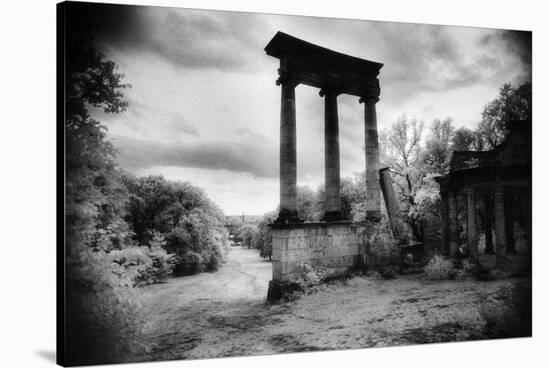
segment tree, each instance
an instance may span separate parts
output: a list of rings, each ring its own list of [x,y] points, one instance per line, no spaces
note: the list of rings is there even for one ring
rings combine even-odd
[[[139,345],[139,312],[134,308],[135,296],[132,286],[135,280],[134,267],[127,268],[116,264],[113,257],[115,253],[131,246],[131,232],[123,218],[128,194],[114,163],[115,149],[106,138],[106,127],[89,115],[88,106],[102,109],[107,113],[122,113],[127,105],[121,91],[129,86],[122,83],[123,76],[116,72],[115,62],[106,59],[94,48],[87,21],[83,23],[81,14],[72,14],[73,7],[67,7],[67,24],[65,44],[65,119],[64,123],[65,149],[65,224],[66,274],[65,303],[66,328],[65,347],[67,362],[71,365],[112,362],[120,360],[125,353],[132,351]]]
[[[298,216],[301,220],[306,221],[311,221],[314,219],[316,207],[317,200],[315,192],[306,186],[299,186],[297,189],[297,208]]]
[[[381,136],[381,160],[382,166],[388,166],[394,183],[398,188],[398,194],[407,209],[414,204],[414,197],[417,186],[422,177],[422,173],[419,169],[419,164],[422,154],[421,140],[425,123],[420,122],[415,119],[409,121],[405,116],[401,116],[388,130],[382,132]]]
[[[147,176],[138,178],[126,173],[123,178],[130,195],[125,218],[135,234],[134,240],[139,244],[143,245],[148,244],[156,233],[161,234],[166,240],[164,248],[176,256],[176,274],[190,274],[210,270],[215,270],[225,259],[227,244],[227,232],[224,226],[225,217],[219,207],[212,202],[201,189],[187,183],[169,181],[161,176]]]
[[[247,247],[249,249],[255,247],[254,239],[258,230],[256,225],[250,224],[245,224],[243,225],[237,229],[237,234],[238,238],[242,240],[242,245]]]
[[[443,120],[435,119],[430,126],[430,134],[425,144],[425,148],[422,154],[422,162],[426,167],[423,169],[428,172],[443,174],[447,171],[450,162],[452,151],[452,142],[454,131],[451,118],[447,118]]]
[[[482,119],[478,126],[478,131],[482,138],[483,144],[483,149],[488,150],[494,149],[505,138],[509,122],[516,120],[526,120],[531,121],[532,117],[532,88],[531,83],[527,82],[514,88],[510,83],[505,84],[500,88],[499,95],[485,106],[482,113]]]
[[[452,147],[453,151],[478,151],[482,150],[483,146],[483,141],[481,136],[478,130],[474,131],[466,127],[460,127],[455,130],[454,135],[452,139]]]
[[[275,212],[271,212],[266,214],[265,214],[263,219],[258,225],[258,230],[254,239],[255,247],[260,249],[260,257],[264,258],[269,258],[269,261],[271,261],[272,255],[272,232],[269,224],[271,224],[277,217]]]

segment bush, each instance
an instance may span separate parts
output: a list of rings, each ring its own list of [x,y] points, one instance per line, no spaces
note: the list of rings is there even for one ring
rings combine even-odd
[[[301,263],[298,267],[300,268],[301,276],[298,282],[304,289],[321,284],[324,281],[328,279],[334,275],[334,270],[329,269],[324,267],[313,267],[307,263]]]
[[[431,280],[445,280],[454,278],[456,271],[453,262],[439,255],[435,255],[428,263],[424,268],[425,273],[427,278]]]
[[[102,250],[98,251],[87,249],[72,257],[67,269],[66,322],[67,330],[66,360],[71,365],[116,363],[126,361],[137,353],[142,353],[150,349],[144,337],[146,331],[147,319],[141,307],[142,295],[138,288],[133,287],[135,274],[133,268],[129,273],[124,272],[120,265],[113,263],[113,252],[108,253]],[[139,252],[129,252],[136,256],[132,259],[143,259]]]
[[[159,233],[155,233],[150,243],[150,247],[144,246],[137,246],[129,247],[111,252],[110,256],[114,265],[113,273],[120,277],[125,286],[134,286],[150,284],[162,281],[169,277],[172,273],[174,269],[176,261],[176,257],[166,252],[162,247],[166,243],[164,239]]]

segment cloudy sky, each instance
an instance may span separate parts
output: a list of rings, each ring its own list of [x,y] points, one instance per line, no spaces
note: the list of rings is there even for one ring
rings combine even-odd
[[[132,88],[124,92],[130,108],[121,115],[106,115],[97,110],[92,113],[109,128],[109,136],[119,151],[118,161],[121,166],[137,175],[160,174],[172,180],[188,181],[202,188],[228,214],[262,214],[276,208],[278,201],[278,163],[280,88],[276,86],[278,60],[267,56],[263,49],[278,30],[334,50],[385,64],[380,73],[381,99],[377,106],[380,129],[387,128],[401,115],[430,122],[434,118],[453,117],[456,126],[474,127],[479,120],[482,107],[497,95],[499,86],[507,82],[520,83],[531,78],[531,57],[524,33],[489,29],[362,21],[153,7],[111,6],[106,8],[96,6],[82,9],[99,24],[95,36],[98,48],[110,59],[114,60]],[[322,184],[324,175],[323,120],[323,100],[315,89],[300,85],[296,91],[297,125],[298,184],[316,188]],[[363,107],[354,96],[338,96],[340,127],[341,169],[343,178],[364,169],[363,140]]]

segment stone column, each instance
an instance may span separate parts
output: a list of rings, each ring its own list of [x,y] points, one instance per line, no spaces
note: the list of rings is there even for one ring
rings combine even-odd
[[[339,132],[338,117],[337,98],[338,94],[332,91],[321,90],[320,95],[325,97],[325,207],[324,221],[335,221],[342,220],[340,192],[340,164],[339,141]]]
[[[365,144],[366,166],[366,220],[377,221],[381,220],[379,173],[379,157],[378,134],[377,125],[376,106],[375,104],[379,101],[378,97],[361,97],[360,102],[365,104],[365,111],[364,115],[365,123]]]
[[[509,192],[505,194],[504,200],[505,218],[505,230],[506,236],[507,254],[516,254],[515,244],[514,227],[514,220],[515,218],[513,208],[514,201],[514,197],[513,193]]]
[[[449,251],[449,206],[448,208],[449,203],[448,192],[442,190],[440,193],[441,198],[440,205],[441,227],[441,246],[440,253],[444,256],[448,256],[450,252]]]
[[[485,219],[485,230],[484,228],[485,236],[485,254],[494,254],[493,243],[493,239],[492,218],[493,214],[492,205],[492,198],[488,195],[484,195]]]
[[[295,99],[295,88],[298,83],[288,76],[283,73],[276,83],[281,86],[281,104],[280,127],[280,210],[277,222],[284,223],[299,221],[297,214],[297,168],[296,145],[296,122]]]
[[[495,238],[496,268],[504,268],[507,262],[506,251],[506,242],[505,221],[504,198],[504,190],[502,186],[496,186],[494,194],[494,218]]]
[[[467,231],[468,251],[469,257],[472,262],[477,263],[479,259],[478,254],[478,235],[476,225],[476,213],[475,190],[472,188],[466,188],[467,210]]]
[[[394,238],[400,242],[405,243],[407,239],[406,229],[404,227],[401,218],[400,210],[393,186],[388,167],[379,169],[380,185],[387,211]]]
[[[449,192],[448,195],[449,203],[448,207],[449,215],[449,255],[452,257],[458,257],[459,241],[458,223],[457,204],[456,192]]]

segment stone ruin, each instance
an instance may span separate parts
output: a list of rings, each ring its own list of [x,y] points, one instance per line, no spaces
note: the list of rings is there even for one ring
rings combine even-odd
[[[510,121],[507,126],[508,133],[505,140],[492,151],[454,151],[451,160],[449,173],[435,178],[440,185],[441,205],[441,254],[455,258],[463,256],[468,257],[473,263],[480,264],[486,268],[495,268],[503,270],[521,271],[530,270],[531,258],[531,220],[532,214],[531,203],[532,199],[531,188],[532,183],[531,152],[531,121]],[[519,232],[522,232],[523,248],[517,249]],[[460,228],[465,235],[465,247],[461,247]],[[480,244],[480,231],[484,236],[484,244]],[[483,218],[483,229],[479,222]],[[459,207],[461,199],[464,205]]]
[[[271,226],[273,235],[273,276],[268,293],[268,300],[278,299],[283,291],[302,276],[304,265],[331,270],[332,275],[343,275],[355,270],[361,270],[377,262],[378,255],[370,246],[372,234],[381,221],[381,188],[384,196],[392,230],[397,239],[403,236],[398,220],[398,208],[389,175],[385,169],[380,170],[376,104],[379,100],[380,91],[378,75],[383,64],[346,55],[312,44],[278,31],[265,48],[266,54],[280,60],[276,84],[281,86],[280,143],[280,211],[276,220]],[[319,95],[325,99],[324,137],[325,153],[325,202],[324,215],[319,222],[303,222],[298,218],[297,207],[296,109],[295,100],[295,88],[300,84],[320,88]],[[340,167],[338,111],[337,98],[339,94],[348,94],[359,97],[359,102],[364,104],[366,184],[367,195],[366,204],[366,220],[364,224],[356,225],[342,215],[340,196]]]

